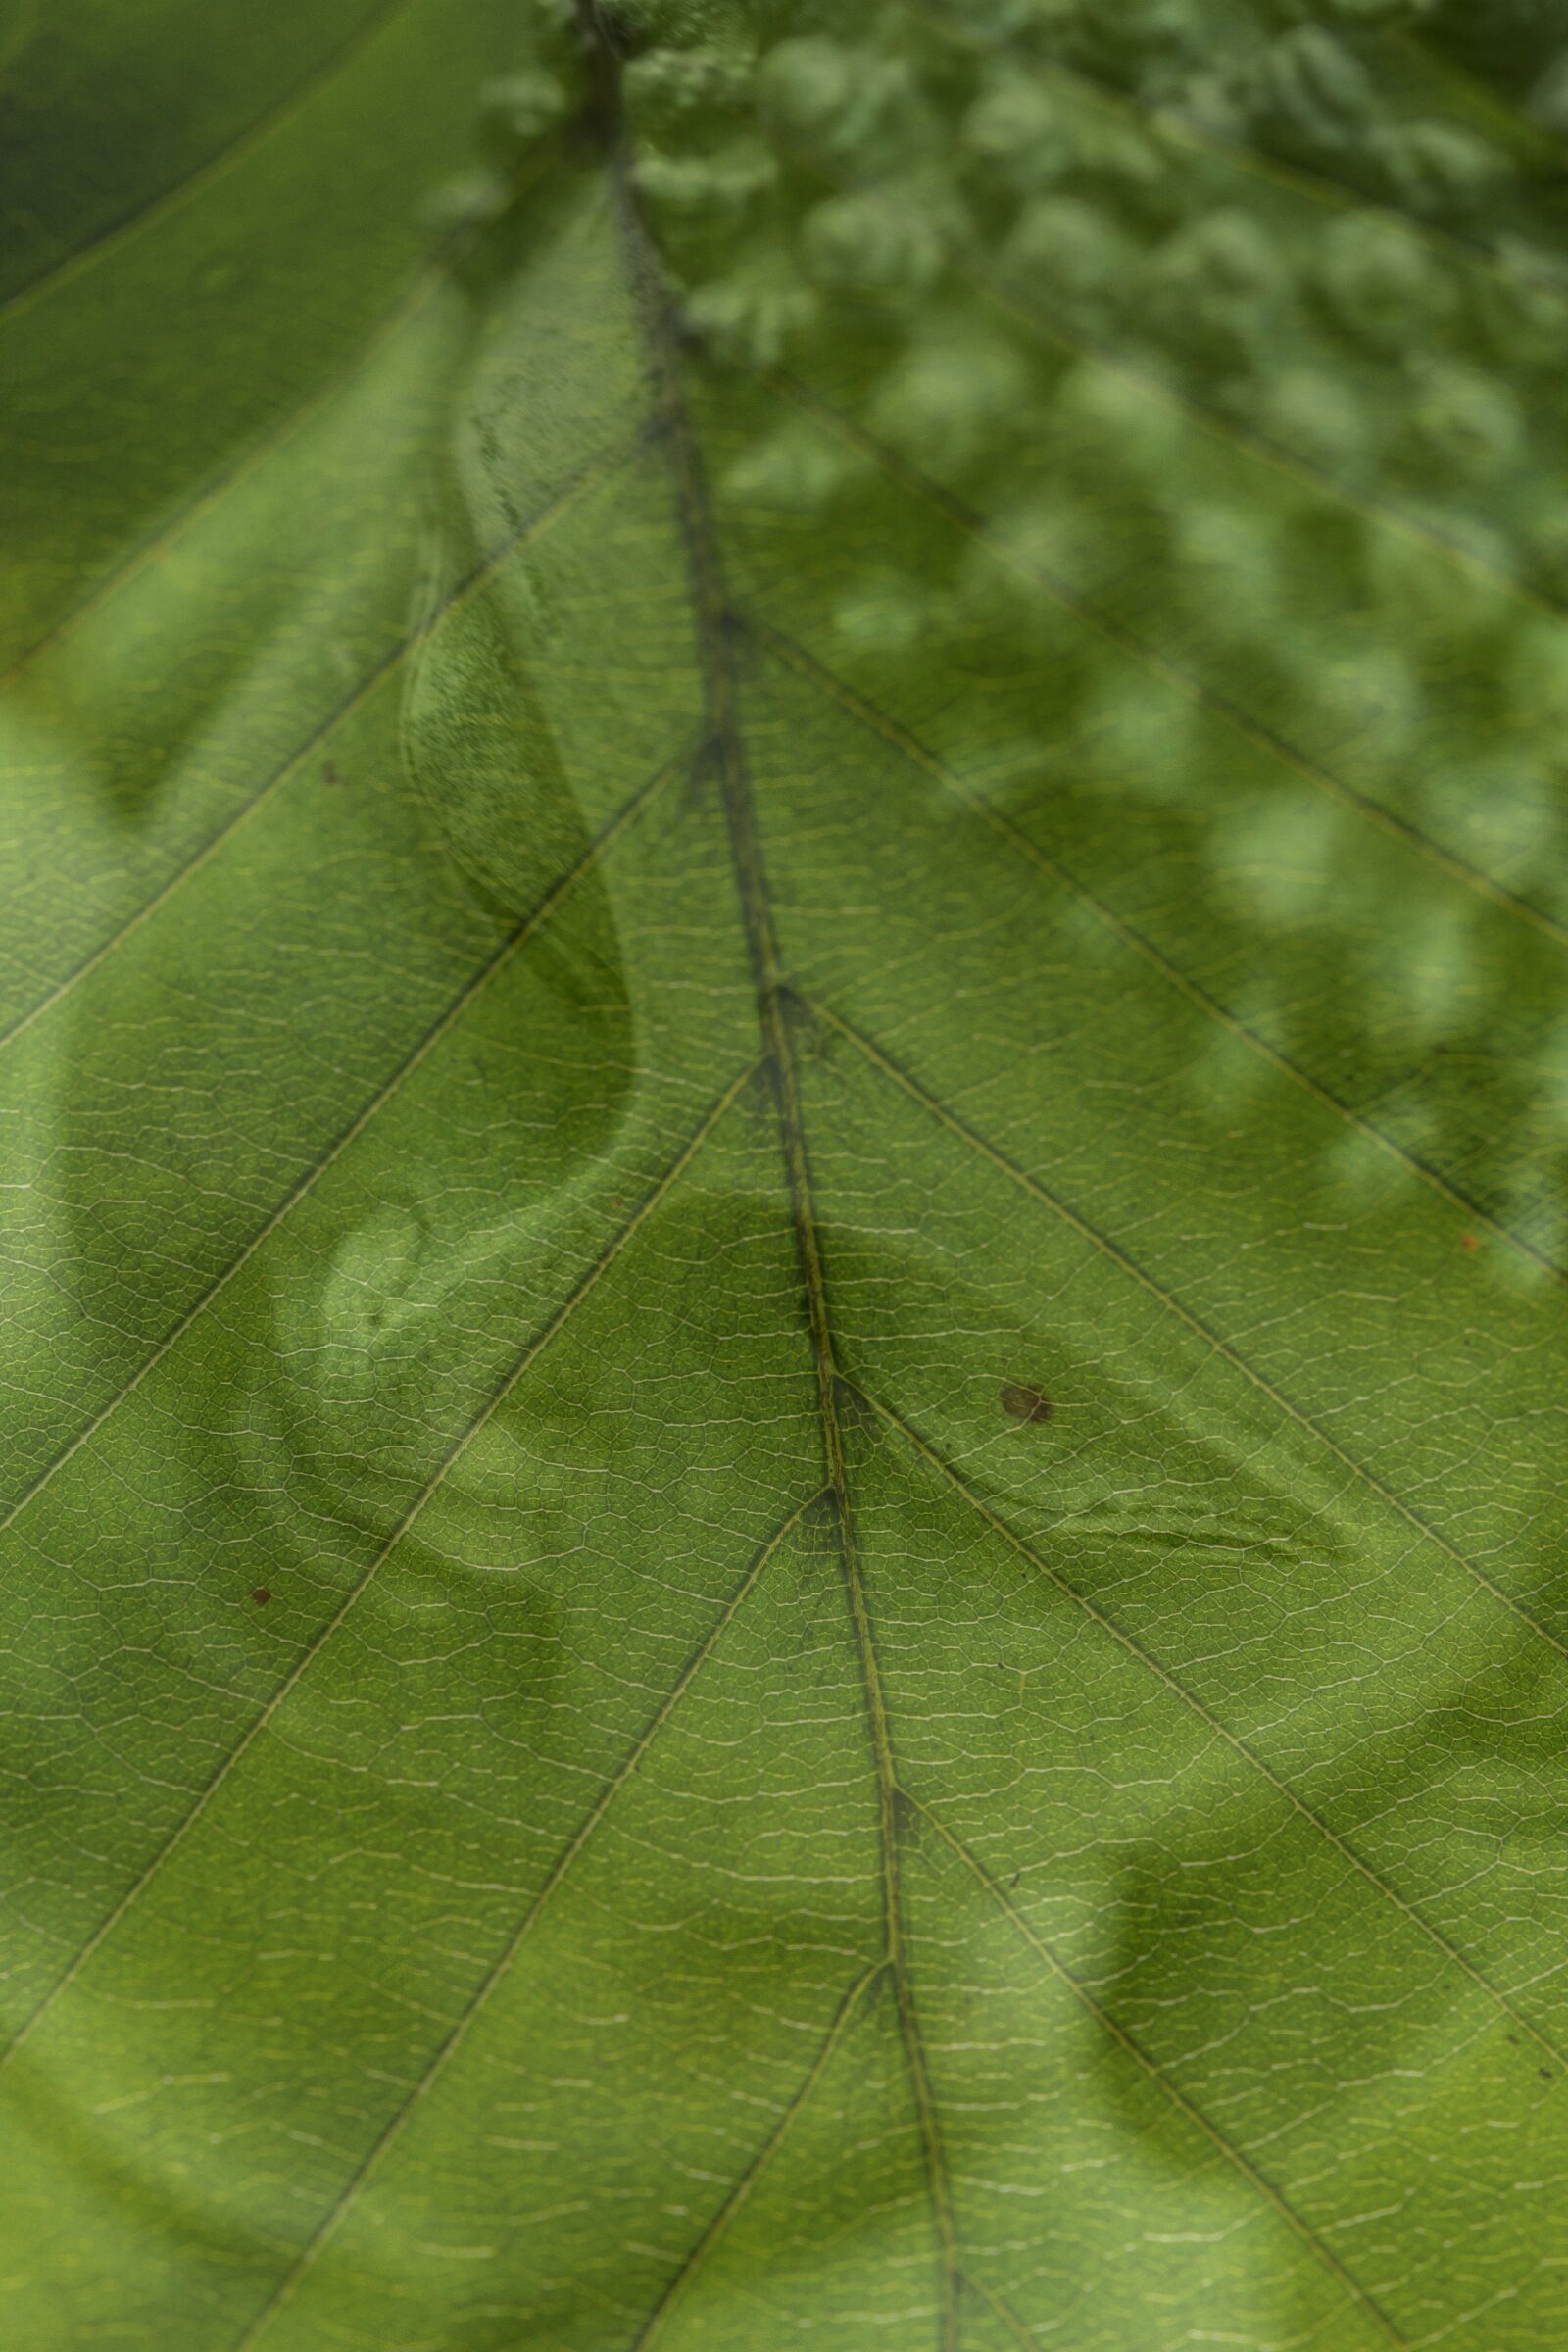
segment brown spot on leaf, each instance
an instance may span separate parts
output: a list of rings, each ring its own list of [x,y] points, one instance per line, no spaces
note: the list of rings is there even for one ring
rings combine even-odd
[[[1014,1419],[1027,1423],[1044,1423],[1052,1418],[1053,1406],[1050,1399],[1039,1390],[1026,1384],[1009,1382],[1003,1385],[1000,1396],[1004,1410]]]
[[[1461,1236],[1461,1247],[1468,1252],[1475,1252],[1479,1248],[1479,1240],[1476,1234],[1470,1231],[1465,1231]]]
[[[259,1586],[252,1591],[251,1597],[254,1603],[259,1606],[266,1606],[270,1600],[272,1596],[269,1588]]]
[[[331,760],[323,762],[322,773],[323,782],[334,787],[342,785],[345,781],[335,762]]]

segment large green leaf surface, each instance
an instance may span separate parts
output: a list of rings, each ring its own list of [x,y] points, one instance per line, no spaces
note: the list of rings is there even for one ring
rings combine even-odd
[[[0,2332],[18,2352],[1178,2352],[1544,2351],[1568,2341],[1568,482],[1565,12],[1401,0],[759,0],[232,2],[0,8],[3,107],[0,1105],[5,1114],[0,1572]]]

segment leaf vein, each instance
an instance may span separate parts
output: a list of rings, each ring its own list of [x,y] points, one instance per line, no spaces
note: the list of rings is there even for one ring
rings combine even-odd
[[[683,2298],[755,2187],[793,2125],[817,2089],[866,1992],[886,1971],[886,1961],[880,1958],[852,1984],[841,2000],[811,2066],[773,2130],[680,2264],[636,2340],[631,2352],[648,2352],[677,2304]]]
[[[234,2347],[234,2352],[247,2352],[275,2315],[291,2300],[301,2281],[393,2148],[416,2111],[439,2081],[511,1968],[533,1928],[685,1693],[784,1542],[821,1494],[820,1490],[796,1507],[755,1555],[741,1581],[683,1666],[676,1681],[558,1856],[513,1936],[427,2065],[425,2071],[389,2121],[291,2268]],[[843,2024],[859,1991],[875,1973],[873,1969],[852,1992],[839,2012]],[[835,2033],[808,2081],[808,2087],[826,2064]],[[767,2152],[784,2132],[781,2124]]]
[[[602,111],[629,277],[639,301],[657,399],[667,422],[666,446],[684,534],[705,696],[710,760],[717,772],[757,998],[758,1015],[775,1098],[784,1169],[814,1364],[825,1467],[837,1520],[840,1559],[867,1711],[877,1792],[886,1958],[894,1983],[902,2039],[917,2112],[939,2255],[941,2352],[958,2352],[956,2242],[939,2125],[906,1962],[901,1895],[896,1778],[887,1709],[858,1556],[840,1419],[833,1333],[782,966],[753,799],[733,659],[736,628],[701,454],[683,394],[678,332],[632,189],[621,123],[616,62],[595,0],[578,0],[585,31],[597,46],[603,88]]]
[[[1086,1217],[1018,1165],[926,1091],[880,1048],[830,1007],[813,999],[813,1008],[875,1067],[1019,1188],[1042,1202],[1178,1319],[1303,1433],[1322,1446],[1347,1470],[1532,1632],[1568,1660],[1568,1644],[1463,1553],[1262,1373]]]
[[[1561,945],[1568,945],[1568,926],[1534,903],[1505,887],[1381,801],[1328,769],[1226,695],[1212,689],[1095,603],[1000,536],[968,503],[925,474],[803,383],[775,369],[770,377],[808,415],[874,463],[886,476],[938,513],[1004,566],[1039,589],[1106,642],[1263,754],[1438,867],[1451,879]]]
[[[1290,2199],[1173,2081],[1167,2071],[1090,1990],[1050,1946],[971,1848],[918,1798],[906,1799],[965,1866],[1055,1978],[1171,2103],[1268,2202],[1337,2280],[1348,2298],[1372,2320],[1391,2343],[1403,2348],[1409,2340],[1368,2288],[1364,2287]]]
[[[753,1061],[718,1096],[677,1156],[601,1254],[581,1276],[539,1336],[528,1344],[476,1418],[467,1423],[325,1626],[302,1653],[293,1668],[207,1785],[163,1848],[63,1974],[0,2057],[2,2068],[95,1952],[153,1877],[175,1850],[261,1732],[268,1725],[464,1454],[675,1184],[760,1065]],[[473,981],[421,1050],[427,1052],[524,939],[515,934]],[[583,859],[555,895],[555,905],[588,867]],[[391,1091],[387,1088],[357,1124],[362,1126]],[[272,1221],[273,1227],[301,1196],[297,1191]],[[648,787],[635,806],[644,807],[654,787]],[[625,812],[617,830],[629,822],[635,809]],[[543,912],[530,920],[529,931],[544,919]],[[266,1236],[265,1232],[249,1247],[252,1253]]]
[[[347,71],[412,4],[414,0],[380,0],[348,35],[271,105],[191,172],[103,229],[71,253],[50,264],[0,302],[0,321],[23,315],[43,298],[157,223],[234,170],[342,71]]]
[[[1448,1202],[1559,1280],[1568,1282],[1568,1270],[1348,1104],[1232,1011],[1054,858],[1041,848],[989,800],[892,716],[829,670],[819,660],[772,624],[749,614],[746,625],[762,647],[946,788],[1021,856],[1086,907],[1101,925],[1236,1039],[1262,1056],[1281,1074],[1367,1139]]]
[[[846,1382],[890,1428],[896,1431],[1024,1561],[1077,1606],[1265,1781],[1381,1895],[1420,1932],[1558,2066],[1568,2066],[1567,2055],[1464,1952],[1413,1903],[1243,1738],[1229,1728],[1178,1676],[1110,1614],[1051,1563],[979,1494],[936,1446],[892,1407],[845,1375]]]
[[[647,426],[599,455],[502,540],[412,628],[405,633],[338,703],[254,795],[128,919],[0,1036],[0,1052],[23,1036],[162,909],[190,881],[206,868],[324,745],[367,705],[416,651],[437,632],[447,618],[491,583],[512,560],[591,494],[649,443],[650,434]]]

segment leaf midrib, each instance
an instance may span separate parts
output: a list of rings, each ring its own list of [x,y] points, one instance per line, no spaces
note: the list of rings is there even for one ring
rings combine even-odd
[[[824,1450],[852,1618],[862,1666],[883,1827],[885,1902],[889,1946],[887,1957],[859,1979],[846,1995],[828,2040],[804,2086],[752,2171],[759,2171],[799,2107],[821,2077],[826,2059],[859,1998],[884,1968],[890,1968],[901,1988],[901,2024],[921,2118],[939,2236],[944,2239],[944,2346],[956,2343],[957,2268],[951,2214],[942,2170],[939,2135],[903,1954],[903,1932],[898,1881],[898,1829],[894,1798],[902,1792],[896,1774],[891,1732],[876,1663],[874,1636],[855,1550],[854,1522],[839,1416],[842,1376],[835,1360],[832,1321],[811,1187],[805,1124],[800,1102],[787,996],[752,809],[733,670],[731,611],[722,588],[714,533],[711,563],[697,595],[704,652],[704,671],[710,704],[710,756],[716,746],[740,891],[758,982],[759,1017],[777,1100],[781,1143],[802,1264],[802,1278],[816,1357]],[[389,2145],[447,2062],[504,1972],[545,1901],[594,1828],[614,1788],[630,1773],[744,1595],[808,1505],[803,1503],[763,1549],[735,1595],[593,1812],[586,1819],[534,1902],[523,1923],[411,2098],[355,2178],[273,2298],[250,2326],[237,2352],[253,2342],[275,2310],[288,2300],[296,2280],[380,2160],[380,2147]],[[1140,2061],[1171,2095],[1284,2212],[1358,2302],[1366,2305],[1394,2343],[1404,2340],[1392,2322],[1308,2226],[1299,2220],[1250,2163],[1171,2084],[1158,2065],[1135,2051]],[[918,1809],[966,1865],[979,1875],[995,1897],[1055,1970],[1060,1968],[979,1863],[926,1806]],[[700,463],[690,425],[672,415],[670,442],[678,466],[684,452],[693,462],[700,490]],[[460,1450],[482,1426],[521,1375],[520,1369],[460,1443]],[[225,1777],[272,1711],[270,1707],[223,1767]],[[749,1069],[734,1081],[710,1118],[716,1118],[753,1072]],[[650,1200],[650,1208],[688,1161],[687,1151]],[[690,482],[681,503],[686,514],[689,550],[694,536]],[[1094,2002],[1095,2012],[1121,2042],[1128,2039]],[[280,1701],[316,1651],[314,1645],[278,1696]],[[640,2342],[648,2342],[661,2322],[656,2311]],[[696,536],[711,532],[711,517],[699,517]],[[838,1028],[863,1045],[848,1025],[828,1014]],[[720,2219],[732,2210],[737,2198],[733,2191]],[[324,1641],[338,1621],[334,1619],[319,1639]],[[420,1510],[433,1487],[415,1505]],[[377,1558],[384,1558],[396,1535]],[[946,2230],[940,2216],[947,2210]],[[710,1131],[710,1120],[699,1135]]]
[[[578,0],[585,27],[598,41],[599,72],[609,86],[603,115],[627,264],[647,342],[650,371],[667,425],[666,441],[685,541],[709,729],[705,765],[717,768],[743,920],[753,966],[760,1025],[776,1098],[780,1143],[816,1377],[823,1455],[838,1532],[838,1548],[865,1703],[878,1801],[886,1968],[894,1987],[902,2042],[918,2119],[940,2273],[939,2352],[958,2352],[958,2240],[936,2103],[906,1956],[902,1897],[899,1806],[911,1801],[900,1783],[870,1607],[859,1563],[841,1418],[842,1391],[789,1009],[789,986],[781,960],[754,808],[734,664],[735,626],[703,463],[684,396],[678,332],[630,181],[618,106],[617,68],[593,0]],[[1396,2346],[1405,2340],[1392,2320],[1308,2224],[1156,2068],[1162,2086],[1240,2166]],[[722,2220],[722,2211],[689,2258],[695,2262]]]

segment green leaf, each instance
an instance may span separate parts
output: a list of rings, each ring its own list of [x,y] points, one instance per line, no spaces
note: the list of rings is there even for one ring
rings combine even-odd
[[[0,12],[6,207],[0,1036],[5,1165],[0,2307],[22,2352],[148,2345],[173,2352],[1174,2352],[1189,2345],[1539,2352],[1568,2330],[1565,1420],[1568,1392],[1568,549],[1560,10],[1510,0],[1486,40],[1453,0],[460,0],[78,11],[67,31],[18,0]]]

